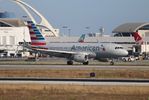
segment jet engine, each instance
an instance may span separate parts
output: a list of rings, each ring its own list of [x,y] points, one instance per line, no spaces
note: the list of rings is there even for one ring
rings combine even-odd
[[[98,60],[98,61],[105,62],[109,62],[109,59],[107,58],[101,58],[99,59]]]
[[[84,63],[84,62],[88,62],[88,55],[82,54],[78,54],[74,55],[74,61]]]

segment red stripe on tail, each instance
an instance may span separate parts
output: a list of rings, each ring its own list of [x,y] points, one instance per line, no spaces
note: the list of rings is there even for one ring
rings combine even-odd
[[[37,43],[39,42],[33,43],[32,41],[31,45],[39,46],[40,45],[46,45],[46,43]]]

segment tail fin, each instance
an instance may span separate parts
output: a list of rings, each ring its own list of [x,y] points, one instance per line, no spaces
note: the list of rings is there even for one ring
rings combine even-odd
[[[46,42],[45,39],[35,24],[31,21],[27,21],[28,27],[30,32],[31,42],[31,46],[40,47],[45,47],[46,46]]]
[[[78,41],[78,42],[83,43],[85,38],[85,34],[82,34]]]
[[[134,34],[133,32],[134,39],[137,45],[138,44],[140,45],[143,44],[143,38],[138,34],[140,33],[136,32]]]

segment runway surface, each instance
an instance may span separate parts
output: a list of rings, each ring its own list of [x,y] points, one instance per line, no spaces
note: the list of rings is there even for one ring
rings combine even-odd
[[[0,78],[0,84],[60,84],[60,85],[62,84],[67,85],[65,84],[72,85],[106,85],[115,86],[119,85],[126,86],[149,86],[149,80],[139,79],[140,80],[126,79],[57,79],[41,78]]]
[[[85,70],[96,69],[94,70],[103,69],[145,69],[149,70],[149,66],[106,66],[102,65],[104,66],[100,65],[86,65],[88,66],[80,65],[0,65],[0,70],[4,70],[5,69],[9,70],[10,68],[10,70],[17,69],[76,69]]]

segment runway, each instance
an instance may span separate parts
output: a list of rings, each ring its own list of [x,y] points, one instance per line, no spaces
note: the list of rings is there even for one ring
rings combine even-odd
[[[33,78],[9,78],[11,77],[3,78],[1,76],[0,80],[0,84],[58,84],[62,85],[60,84],[81,85],[98,85],[115,86],[119,85],[126,86],[149,86],[149,80],[139,79],[140,80],[130,79],[97,79],[92,78],[86,79],[62,79],[38,78],[39,77]],[[67,65],[0,65],[0,70],[15,70],[17,69],[22,70],[26,70],[33,69],[31,70],[38,69],[42,69],[46,70],[50,69],[59,70],[63,70],[67,69],[67,70],[71,69],[78,70],[90,70],[94,69],[94,70],[111,69],[142,69],[149,70],[149,66],[108,66],[90,65],[86,66],[82,65],[71,65],[73,66]]]
[[[114,86],[120,85],[119,86],[121,85],[124,86],[149,86],[149,80],[139,79],[140,80],[130,79],[58,79],[42,78],[0,78],[0,84],[50,84],[48,85],[52,84],[67,85],[67,84],[70,85],[100,85],[107,86],[105,85]]]
[[[96,69],[94,70],[103,69],[147,69],[148,71],[149,67],[149,66],[111,66],[97,65],[86,65],[88,66],[80,65],[0,65],[0,70],[4,70],[5,69],[9,70],[10,68],[10,70],[21,69],[65,69],[63,70],[68,69],[68,70],[71,69],[76,69],[83,70],[87,70]]]

